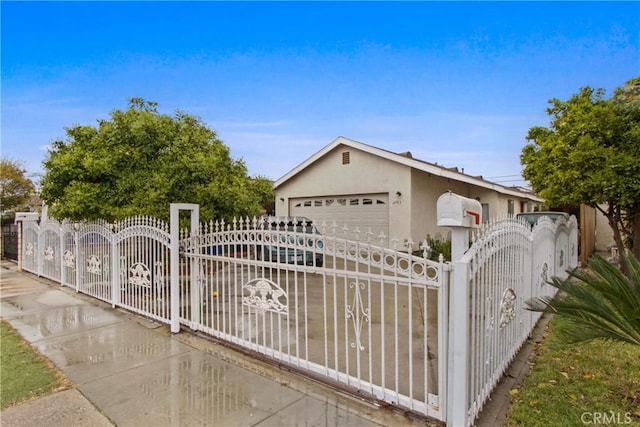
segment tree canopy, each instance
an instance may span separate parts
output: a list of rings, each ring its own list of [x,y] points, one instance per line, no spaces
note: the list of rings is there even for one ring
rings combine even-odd
[[[41,183],[41,197],[48,204],[50,216],[75,220],[96,219],[116,220],[135,215],[149,215],[168,220],[170,203],[199,203],[201,220],[217,218],[229,219],[234,216],[255,215],[261,213],[266,178],[250,179],[244,161],[231,159],[229,148],[197,117],[178,111],[172,116],[158,113],[156,103],[132,97],[127,110],[113,110],[109,120],[98,120],[97,126],[81,125],[66,128],[67,139],[53,142],[44,164],[45,173]]]
[[[521,162],[524,166],[523,175],[530,183],[534,191],[540,194],[551,205],[571,204],[576,205],[584,203],[594,207],[605,215],[613,231],[616,244],[621,248],[625,247],[640,256],[640,77],[635,77],[615,90],[612,97],[607,99],[604,90],[585,87],[566,101],[551,99],[547,112],[551,119],[550,127],[532,127],[527,134],[528,143],[521,152]]]
[[[25,169],[19,161],[3,158],[0,161],[0,200],[1,206],[0,210],[5,211],[9,211],[19,209],[30,200],[35,191],[34,183],[27,177]]]

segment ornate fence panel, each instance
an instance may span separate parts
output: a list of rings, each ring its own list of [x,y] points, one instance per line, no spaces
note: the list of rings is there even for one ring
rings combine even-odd
[[[479,413],[490,394],[533,329],[541,314],[527,310],[527,303],[538,297],[555,295],[556,290],[546,282],[553,276],[567,277],[567,270],[577,267],[577,220],[573,217],[568,221],[561,219],[554,223],[548,219],[541,220],[532,230],[527,224],[512,218],[492,222],[477,233],[470,248],[459,261],[454,261],[453,270],[452,292],[457,292],[450,302],[457,307],[450,310],[468,317],[468,327],[451,329],[450,341],[458,347],[449,349],[451,353],[462,353],[466,362],[461,365],[449,365],[449,374],[456,377],[449,382],[457,384],[455,393],[459,400],[449,414],[457,414],[453,424],[471,425]],[[469,232],[465,229],[457,232]]]
[[[470,369],[470,391],[473,398],[471,410],[477,413],[486,398],[500,378],[532,329],[532,314],[524,309],[524,302],[531,297],[531,276],[532,246],[530,229],[526,224],[511,220],[504,220],[493,223],[475,243],[465,258],[469,260],[471,297],[470,308],[470,339],[469,352],[471,364]]]
[[[61,284],[72,288],[77,289],[78,279],[78,272],[76,263],[77,255],[77,229],[79,225],[63,220],[61,229],[62,255],[62,271]]]
[[[555,295],[556,290],[548,282],[556,273],[555,248],[555,241],[556,227],[552,220],[548,218],[542,218],[533,229],[532,236],[532,247],[533,251],[531,288],[532,298]],[[537,312],[531,312],[534,321],[536,321],[541,317],[541,313]]]
[[[47,220],[39,224],[34,221],[25,221],[22,226],[22,269],[47,278],[99,299],[166,323],[170,321],[169,264],[170,252],[170,237],[167,224],[156,219],[145,217],[133,217],[111,225],[105,221],[77,222]]]
[[[77,258],[77,266],[79,273],[77,287],[78,291],[107,302],[113,302],[111,273],[113,268],[112,244],[114,236],[111,226],[106,221],[97,221],[88,223],[81,223],[78,235],[77,247],[78,251]]]
[[[165,323],[170,321],[169,269],[170,249],[170,237],[167,224],[154,218],[146,217],[133,217],[117,223],[115,227],[117,231],[113,238],[118,264],[117,280],[115,286],[115,304]]]
[[[182,323],[218,338],[257,352],[317,377],[342,384],[354,390],[426,415],[440,418],[444,385],[443,377],[446,322],[441,283],[445,276],[444,265],[407,253],[408,245],[404,252],[336,237],[331,229],[320,234],[302,232],[298,229],[259,228],[255,221],[246,220],[204,225],[198,235],[183,237],[184,256],[180,265],[180,302]]]
[[[22,269],[35,274],[40,274],[39,267],[40,262],[39,249],[39,242],[40,228],[38,224],[32,221],[23,223],[22,234],[21,257],[21,263]]]
[[[39,247],[42,252],[41,270],[40,274],[45,277],[55,281],[61,282],[61,270],[62,264],[61,259],[62,255],[61,250],[61,237],[60,239],[61,228],[60,224],[54,220],[48,220],[40,224]]]

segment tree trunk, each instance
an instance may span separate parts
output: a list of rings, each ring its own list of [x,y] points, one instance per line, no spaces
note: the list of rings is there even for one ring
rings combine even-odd
[[[629,273],[626,265],[623,261],[623,256],[625,252],[625,248],[621,230],[622,224],[622,220],[620,208],[609,203],[607,210],[605,211],[599,208],[605,215],[610,226],[613,232],[613,238],[618,250],[619,257],[618,262],[618,266],[625,275],[629,278]]]

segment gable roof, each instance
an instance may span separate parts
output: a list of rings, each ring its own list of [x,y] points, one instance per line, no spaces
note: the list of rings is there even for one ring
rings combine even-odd
[[[356,149],[388,160],[399,164],[438,176],[470,184],[475,186],[492,190],[500,193],[517,197],[529,199],[536,202],[543,202],[543,200],[532,192],[528,190],[515,187],[507,187],[484,179],[480,176],[473,176],[458,172],[458,168],[448,168],[421,160],[413,158],[410,152],[396,153],[356,141],[340,136],[332,142],[288,172],[274,183],[274,188],[277,188],[337,147],[342,145]]]

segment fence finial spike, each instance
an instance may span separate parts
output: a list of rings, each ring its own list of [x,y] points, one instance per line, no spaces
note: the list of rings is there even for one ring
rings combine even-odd
[[[408,253],[411,253],[413,248],[414,243],[411,237],[410,237],[405,241],[405,245],[408,251]]]
[[[327,225],[325,221],[323,220],[324,221],[320,224],[320,228],[322,232],[322,234],[325,234],[326,232]]]
[[[372,242],[372,237],[374,233],[372,231],[371,227],[368,227],[368,231],[366,232],[367,238],[367,242],[370,243]]]

